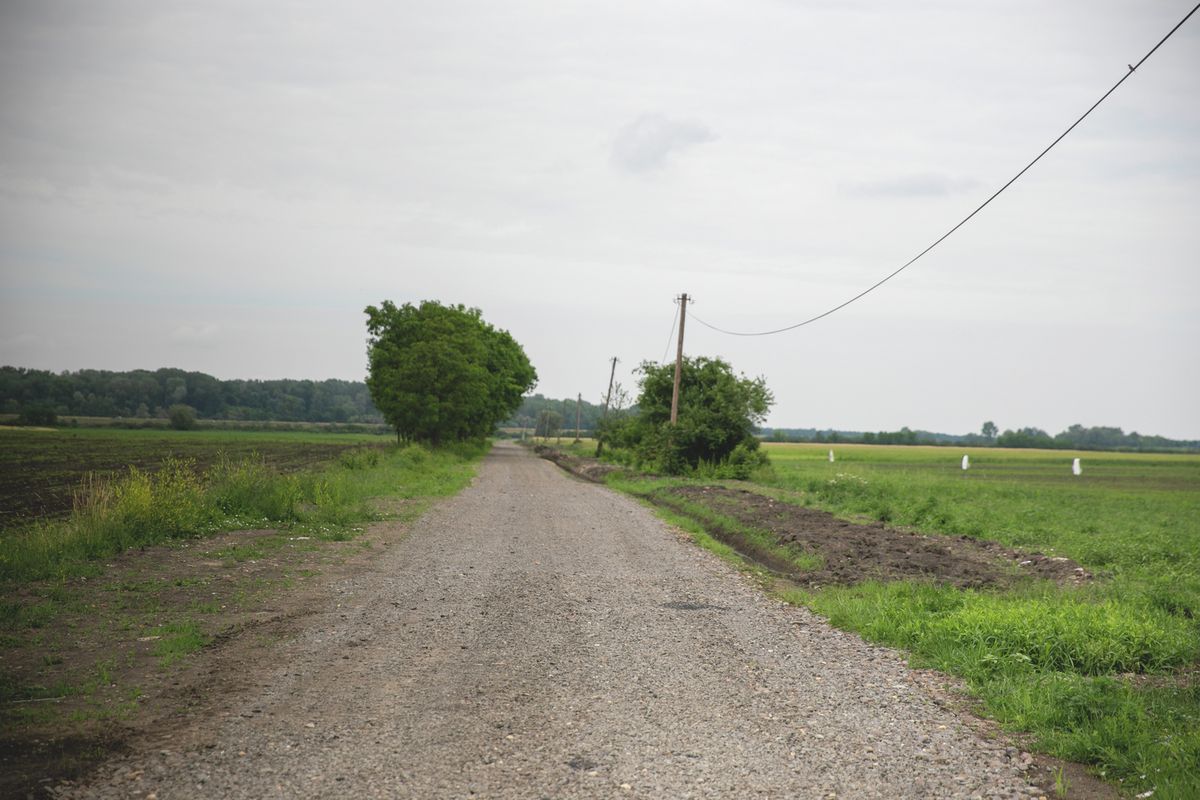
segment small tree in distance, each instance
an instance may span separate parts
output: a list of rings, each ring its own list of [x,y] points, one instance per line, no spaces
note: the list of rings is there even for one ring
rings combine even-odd
[[[998,432],[998,429],[994,422],[989,420],[984,423],[981,430],[982,436],[989,440],[994,440]]]

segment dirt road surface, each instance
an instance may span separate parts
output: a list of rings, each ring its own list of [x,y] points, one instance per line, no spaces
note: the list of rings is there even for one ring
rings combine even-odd
[[[686,541],[630,499],[572,477],[513,445],[501,444],[486,458],[472,487],[432,511],[367,571],[334,585],[329,602],[290,640],[264,646],[255,689],[236,699],[230,713],[199,721],[185,735],[146,744],[100,769],[86,785],[61,787],[63,797],[266,797],[559,798],[587,797],[1018,798],[1042,794],[1024,782],[1009,749],[984,740],[929,696],[896,654],[831,629],[814,616],[768,598],[738,572]]]

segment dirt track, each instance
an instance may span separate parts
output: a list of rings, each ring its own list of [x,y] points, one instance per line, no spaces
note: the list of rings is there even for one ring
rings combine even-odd
[[[290,640],[264,648],[255,687],[234,699],[229,709],[168,738],[145,740],[134,753],[101,769],[89,784],[60,792],[71,797],[515,797],[1022,797],[1041,794],[1024,783],[1011,750],[982,740],[930,697],[896,655],[830,629],[807,613],[767,599],[736,572],[675,535],[635,502],[574,478],[514,446],[501,444],[487,458],[473,487],[428,515],[375,562],[373,569],[334,585],[333,594]]]

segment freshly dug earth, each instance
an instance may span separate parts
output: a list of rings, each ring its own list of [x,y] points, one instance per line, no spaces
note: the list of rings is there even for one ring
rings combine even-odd
[[[1090,574],[1070,559],[1025,552],[965,536],[926,535],[888,527],[881,523],[861,524],[839,519],[824,511],[807,508],[749,491],[715,486],[685,486],[654,493],[651,501],[686,514],[686,507],[671,501],[680,497],[745,525],[769,532],[784,544],[797,544],[806,552],[821,555],[823,567],[796,575],[802,583],[812,586],[840,584],[847,585],[869,580],[924,579],[965,588],[1008,586],[1024,578],[1039,578],[1069,583],[1089,580]],[[738,546],[738,532],[707,521],[706,525],[733,546]],[[791,572],[795,567],[771,562],[772,567]]]
[[[474,485],[434,510],[364,569],[334,583],[286,641],[262,645],[259,659],[225,666],[241,669],[242,686],[215,686],[202,710],[182,723],[147,732],[87,783],[58,786],[60,797],[704,797],[1017,798],[1044,793],[1026,782],[1026,762],[1014,748],[983,739],[938,700],[896,653],[832,629],[810,613],[769,599],[741,574],[671,531],[637,503],[598,486],[575,480],[513,445],[500,444],[486,460]],[[219,647],[209,662],[221,673]]]
[[[623,471],[620,467],[601,461],[596,458],[586,458],[575,456],[541,444],[533,446],[533,451],[543,458],[555,463],[567,471],[591,481],[599,482],[603,480],[605,476],[614,472]]]

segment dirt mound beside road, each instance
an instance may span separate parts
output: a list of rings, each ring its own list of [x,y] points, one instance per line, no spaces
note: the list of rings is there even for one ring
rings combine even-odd
[[[840,519],[824,511],[803,507],[749,491],[716,486],[684,486],[665,490],[652,497],[652,501],[672,507],[671,499],[677,497],[695,503],[743,525],[771,532],[783,544],[795,543],[806,552],[819,554],[823,560],[822,568],[797,574],[799,581],[810,586],[859,583],[868,580],[927,579],[964,588],[1005,587],[1025,578],[1041,578],[1063,583],[1084,582],[1092,577],[1076,563],[1065,558],[1025,552],[965,536],[929,535],[888,527],[881,523],[861,524]],[[714,529],[718,536],[736,533]],[[769,567],[779,569],[779,564],[767,563]]]
[[[603,483],[604,477],[611,473],[621,471],[621,468],[615,465],[602,462],[597,459],[574,456],[544,445],[534,445],[534,452],[543,459],[549,460],[568,472],[588,480],[599,483]]]

